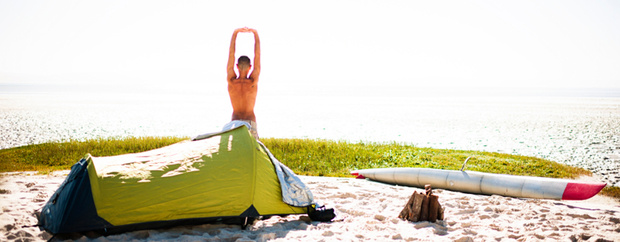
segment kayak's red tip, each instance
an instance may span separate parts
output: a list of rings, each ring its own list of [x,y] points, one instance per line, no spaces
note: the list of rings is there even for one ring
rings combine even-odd
[[[357,172],[351,172],[351,176],[352,175],[356,176],[356,179],[364,179],[366,178],[362,175],[361,175]]]
[[[562,196],[562,200],[583,200],[588,199],[594,196],[602,190],[607,184],[605,183],[573,183],[569,182],[566,187]]]

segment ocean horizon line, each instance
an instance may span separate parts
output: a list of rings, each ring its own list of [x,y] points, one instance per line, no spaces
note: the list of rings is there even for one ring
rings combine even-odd
[[[435,96],[440,97],[573,97],[596,98],[620,98],[620,88],[581,87],[474,87],[402,86],[395,85],[367,86],[315,85],[292,84],[278,85],[263,82],[259,89],[260,94],[274,96],[280,95],[325,96],[354,96],[377,97],[385,96],[394,97],[431,97]],[[217,94],[226,95],[225,85],[220,84],[212,85],[202,85],[204,84],[177,86],[172,85],[160,86],[132,85],[126,86],[98,84],[22,84],[0,83],[0,94],[42,94],[49,93],[82,92],[129,94],[205,94],[210,95]]]

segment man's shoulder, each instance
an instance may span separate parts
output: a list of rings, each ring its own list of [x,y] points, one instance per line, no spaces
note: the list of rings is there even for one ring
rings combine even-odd
[[[237,79],[238,79],[238,78],[236,74],[231,74],[233,75],[229,75],[227,76],[227,80],[228,82],[232,82]]]

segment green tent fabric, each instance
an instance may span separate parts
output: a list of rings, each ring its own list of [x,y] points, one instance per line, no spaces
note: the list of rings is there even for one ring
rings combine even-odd
[[[53,233],[84,232],[84,230],[111,231],[120,227],[124,231],[128,230],[150,228],[150,224],[160,224],[173,225],[175,221],[195,221],[199,222],[230,218],[251,218],[267,215],[300,214],[307,213],[307,207],[298,207],[289,205],[283,202],[281,186],[268,150],[253,138],[245,125],[234,129],[212,134],[200,140],[186,141],[146,152],[107,157],[93,157],[88,155],[74,166],[84,167],[80,169],[74,167],[66,180],[43,208],[39,220],[42,227]],[[80,213],[95,217],[85,222],[75,222],[82,217],[66,215]],[[93,204],[96,213],[89,211],[89,203]],[[76,178],[78,172],[84,173],[80,179]],[[76,196],[85,201],[75,201]],[[89,186],[75,183],[90,183]],[[90,192],[93,196],[84,196]]]

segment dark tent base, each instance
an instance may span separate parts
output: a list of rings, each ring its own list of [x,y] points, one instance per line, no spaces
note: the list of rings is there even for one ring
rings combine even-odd
[[[81,232],[82,233],[61,233],[57,234],[52,238],[64,239],[78,239],[83,236],[90,238],[94,238],[141,230],[166,229],[182,226],[190,226],[206,224],[216,224],[239,225],[243,229],[252,224],[257,220],[262,219],[267,219],[273,216],[287,217],[291,214],[282,214],[278,215],[272,215],[249,217],[236,217],[204,218],[197,218],[168,221],[161,221],[110,227],[106,229]],[[330,222],[335,216],[333,209],[320,208],[319,210],[310,209],[309,216],[312,221]],[[251,210],[255,211],[251,206],[244,214],[250,213]]]
[[[226,217],[222,218],[197,218],[169,221],[161,221],[144,223],[119,226],[115,226],[110,228],[99,230],[88,231],[77,233],[63,233],[55,234],[53,238],[64,239],[78,239],[83,236],[93,238],[141,230],[166,229],[182,226],[188,226],[206,224],[217,224],[240,225],[242,229],[245,229],[247,225],[251,224],[260,217]]]

